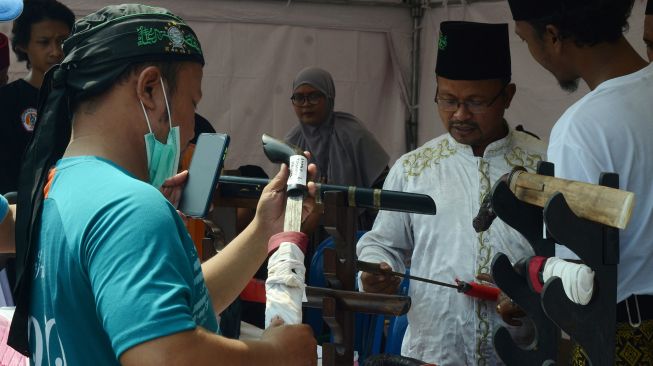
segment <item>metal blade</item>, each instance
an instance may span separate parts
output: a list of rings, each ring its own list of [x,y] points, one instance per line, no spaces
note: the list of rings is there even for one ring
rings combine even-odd
[[[379,264],[371,263],[358,260],[357,259],[356,264],[359,270],[361,271],[378,274],[386,275],[392,275],[397,276],[403,278],[407,278],[418,281],[437,285],[451,288],[460,289],[461,286],[452,284],[419,277],[397,272],[384,270],[381,270]]]
[[[301,220],[302,212],[303,196],[301,193],[293,195],[289,194],[287,201],[284,222],[284,232],[291,231],[299,232],[301,229]]]

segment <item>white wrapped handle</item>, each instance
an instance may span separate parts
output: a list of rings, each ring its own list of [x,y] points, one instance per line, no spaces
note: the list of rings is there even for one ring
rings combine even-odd
[[[305,279],[304,252],[308,239],[305,234],[296,232],[284,232],[271,237],[268,247],[275,251],[268,261],[268,276],[266,282],[266,299],[265,328],[269,326],[273,319],[278,317],[286,324],[302,324],[302,302],[306,301],[305,288]]]

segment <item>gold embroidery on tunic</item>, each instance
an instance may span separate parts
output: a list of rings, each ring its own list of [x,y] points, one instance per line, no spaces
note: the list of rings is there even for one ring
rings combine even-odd
[[[515,146],[509,152],[505,154],[504,158],[508,165],[512,167],[521,166],[528,169],[530,171],[535,171],[537,167],[537,163],[542,160],[542,156],[539,154],[531,154],[527,152],[521,147]]]
[[[430,168],[440,163],[440,161],[445,159],[455,154],[457,149],[449,143],[448,139],[442,139],[435,148],[422,148],[408,155],[407,157],[403,159],[402,163],[405,173],[405,178],[420,176],[425,169]]]
[[[476,313],[478,322],[476,331],[477,331],[476,357],[477,365],[486,365],[489,363],[487,351],[492,346],[489,344],[490,330],[490,324],[488,318],[488,307],[486,301],[476,301]],[[488,239],[489,231],[477,233],[478,242],[477,255],[477,274],[486,273],[490,273],[489,267],[492,256],[492,249]],[[481,159],[478,166],[479,180],[479,202],[482,202],[483,198],[490,192],[491,184],[489,170],[489,162],[485,160]]]

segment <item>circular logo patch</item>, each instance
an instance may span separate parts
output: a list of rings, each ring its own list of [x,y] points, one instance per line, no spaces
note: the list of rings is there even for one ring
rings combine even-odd
[[[167,30],[168,36],[172,44],[173,48],[184,48],[184,36],[182,31],[178,28],[174,26],[172,26]]]
[[[33,131],[37,120],[37,110],[34,108],[29,107],[21,113],[21,120],[22,124],[25,129],[25,130],[30,132]]]

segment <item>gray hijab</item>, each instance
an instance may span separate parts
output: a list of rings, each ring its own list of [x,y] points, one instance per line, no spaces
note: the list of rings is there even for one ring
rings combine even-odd
[[[316,67],[307,67],[298,73],[293,82],[293,91],[302,85],[309,85],[317,89],[327,97],[331,112],[333,109],[333,104],[335,97],[335,87],[331,74],[324,70]]]
[[[373,136],[355,116],[347,113],[334,111],[335,88],[332,76],[325,70],[315,67],[309,67],[300,71],[293,81],[293,91],[302,85],[310,85],[324,94],[327,99],[327,112],[325,120],[316,125],[309,125],[300,123],[289,132],[285,139],[288,142],[310,151],[313,156],[313,160],[318,166],[320,177],[333,184],[353,185],[367,187],[371,186],[381,174],[388,164],[389,158],[387,154]]]
[[[326,118],[317,125],[299,124],[305,144],[301,147],[309,150],[313,155],[319,170],[319,176],[326,178],[328,175],[327,169],[329,165],[329,153],[330,141],[334,126],[333,115],[335,92],[335,87],[331,74],[324,70],[316,67],[308,67],[300,71],[293,82],[293,92],[299,87],[303,85],[308,85],[320,91],[325,95],[327,102],[327,109]]]

